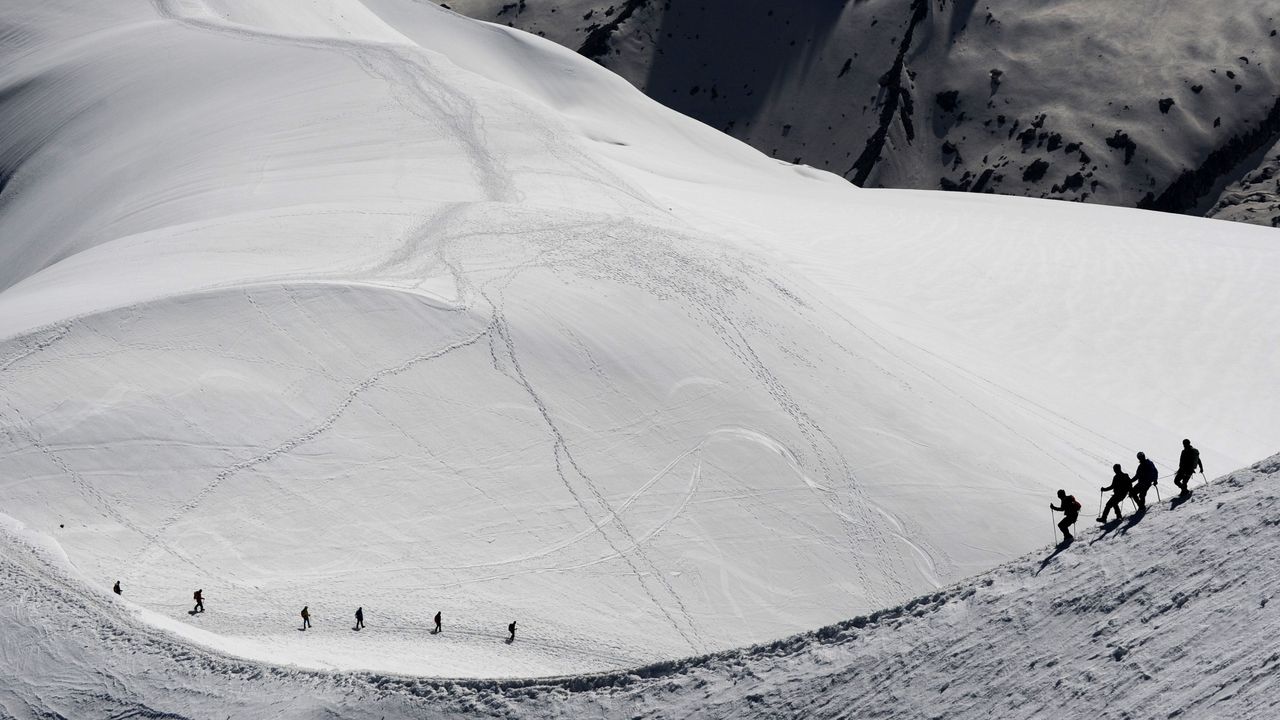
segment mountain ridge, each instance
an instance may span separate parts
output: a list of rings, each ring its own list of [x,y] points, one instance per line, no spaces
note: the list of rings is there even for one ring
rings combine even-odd
[[[1235,1],[1218,16],[1204,18],[1194,3],[1163,3],[1157,12],[1079,0],[1047,6],[1014,0],[979,5],[969,0],[866,1],[798,4],[709,0],[687,3],[629,2],[622,6],[602,0],[541,1],[457,0],[446,5],[467,15],[541,34],[598,61],[663,103],[722,130],[775,157],[832,171],[861,186],[990,192],[1148,208],[1277,226],[1277,187],[1255,178],[1246,204],[1228,186],[1262,167],[1256,153],[1280,146],[1273,105],[1280,99],[1280,42],[1273,10],[1263,2]]]
[[[1280,624],[1275,605],[1280,583],[1267,569],[1280,555],[1275,529],[1280,522],[1279,454],[1195,488],[1188,501],[1155,503],[1147,515],[1081,532],[1074,546],[1049,547],[900,605],[774,641],[615,672],[559,678],[500,680],[410,678],[376,673],[327,673],[247,663],[179,641],[138,621],[137,607],[59,576],[72,570],[46,556],[57,548],[9,520],[0,528],[9,538],[0,547],[0,582],[12,591],[0,596],[0,640],[27,635],[33,616],[83,630],[89,641],[59,648],[65,688],[56,693],[23,695],[31,680],[14,664],[0,669],[0,700],[7,709],[54,710],[71,715],[88,708],[140,708],[183,717],[232,706],[252,715],[278,706],[280,696],[292,699],[285,716],[309,716],[342,700],[343,713],[357,718],[409,714],[448,717],[475,712],[490,717],[723,717],[838,717],[852,712],[861,717],[1043,717],[1181,716],[1198,711],[1244,718],[1267,717],[1277,706],[1273,668],[1280,660],[1268,640]],[[85,661],[94,654],[164,662],[157,681],[129,674],[105,691],[95,678],[119,663]],[[177,700],[173,686],[200,688]]]

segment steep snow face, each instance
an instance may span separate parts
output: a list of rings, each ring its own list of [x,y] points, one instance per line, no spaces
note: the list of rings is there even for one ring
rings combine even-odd
[[[313,717],[321,713],[357,718],[488,716],[493,717],[947,717],[951,718],[1274,717],[1278,709],[1275,674],[1280,548],[1275,529],[1280,520],[1280,455],[1219,480],[1171,508],[1167,498],[1146,514],[1100,530],[1083,528],[1080,541],[1064,549],[1047,548],[960,585],[916,598],[899,606],[768,644],[619,672],[545,681],[437,681],[366,673],[316,672],[240,661],[183,643],[137,619],[133,606],[98,588],[86,590],[30,532],[5,523],[0,530],[0,647],[9,662],[0,665],[0,708],[16,718],[101,715]]]
[[[1063,486],[1085,497],[1138,448],[1168,466],[1182,436],[1195,437],[1211,470],[1264,454],[1280,428],[1274,348],[1280,347],[1280,250],[1267,230],[1153,214],[1006,199],[860,191],[833,175],[777,162],[647,99],[616,76],[549,42],[418,3],[377,0],[362,4],[216,2],[69,8],[31,1],[13,9],[1,66],[4,186],[0,207],[0,486],[7,515],[57,542],[80,581],[106,588],[117,577],[142,620],[239,656],[301,665],[455,676],[547,675],[626,666],[770,638],[897,602],[997,564],[1041,542],[1044,499]],[[362,605],[370,628],[357,635],[344,623]],[[187,615],[193,589],[203,588],[207,613]],[[291,625],[306,604],[316,626],[302,634]],[[443,635],[428,635],[436,609],[446,618]],[[501,642],[512,618],[520,623],[517,643]]]
[[[1259,0],[1233,0],[1209,15],[1196,2],[1161,3],[1158,9],[1132,3],[998,1],[987,3],[939,0],[787,3],[720,0],[685,2],[570,0],[555,3],[455,0],[449,6],[469,15],[539,33],[600,62],[666,105],[718,127],[772,156],[838,173],[859,185],[998,193],[1148,207],[1180,213],[1205,214],[1226,184],[1259,166],[1258,153],[1280,141],[1280,38],[1273,4]],[[1269,225],[1276,213],[1255,210],[1214,216]],[[1275,199],[1274,188],[1258,187],[1252,192]]]

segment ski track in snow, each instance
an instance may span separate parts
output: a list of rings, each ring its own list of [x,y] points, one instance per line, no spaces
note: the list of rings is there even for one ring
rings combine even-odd
[[[518,197],[509,180],[511,176],[489,150],[484,134],[484,121],[468,95],[449,85],[441,68],[426,64],[421,54],[392,45],[333,38],[319,38],[291,35],[188,16],[180,0],[152,0],[160,17],[200,30],[228,35],[253,41],[274,42],[310,48],[341,51],[353,58],[372,76],[384,80],[406,109],[422,118],[430,127],[442,118],[459,144],[467,150],[474,174],[490,200],[505,202],[516,201]],[[418,82],[418,74],[429,74],[436,82],[429,84]],[[442,90],[441,94],[433,95],[432,90]]]
[[[380,370],[351,388],[336,408],[327,416],[306,432],[286,440],[272,449],[224,468],[194,497],[173,514],[164,520],[154,533],[144,534],[149,540],[125,565],[134,566],[143,561],[150,550],[159,543],[166,531],[195,509],[226,480],[240,472],[272,460],[314,440],[333,427],[342,417],[346,410],[366,392],[387,378],[407,372],[420,364],[430,361],[475,344],[492,332],[492,326],[486,326],[482,331],[458,340],[442,348],[413,357],[393,367]]]
[[[15,366],[34,356],[63,339],[72,331],[69,325],[55,327],[53,333],[41,339],[35,339],[36,333],[32,333],[28,336],[36,340],[31,345],[20,350],[0,363],[0,373],[5,373]]]
[[[656,484],[667,476],[677,464],[700,450],[705,441],[681,453],[619,504],[608,514],[596,520],[588,516],[591,526],[563,540],[534,552],[504,559],[474,564],[446,565],[429,568],[435,570],[471,570],[520,564],[554,555],[597,533],[603,533],[604,526],[620,522],[622,514]],[[618,558],[636,547],[632,546],[578,565],[563,567],[557,566],[524,570],[452,583],[440,587],[454,587],[476,582],[484,582],[494,579],[510,577],[523,573],[576,570]],[[682,512],[696,492],[699,474],[696,470],[687,492],[668,518],[638,540],[637,545],[645,542],[660,533]]]
[[[679,595],[645,553],[620,516],[574,459],[564,435],[555,422],[546,404],[524,374],[508,327],[500,309],[494,306],[495,337],[502,342],[518,383],[523,387],[538,410],[554,439],[554,456],[556,472],[567,490],[584,513],[588,522],[592,522],[591,514],[580,492],[575,489],[561,461],[562,455],[598,505],[614,522],[609,527],[617,527],[629,545],[628,549],[650,570],[643,574],[628,552],[621,549],[607,533],[603,524],[597,524],[597,530],[613,550],[631,569],[642,589],[670,624],[695,652],[707,649],[698,636],[696,625]],[[649,587],[645,577],[653,577],[675,602],[686,624],[679,624]]]
[[[901,541],[912,549],[922,576],[934,584],[935,563],[931,552],[902,534],[871,519],[869,514],[892,517],[860,491],[853,472],[834,441],[806,412],[792,396],[786,386],[758,356],[743,328],[759,329],[757,319],[736,317],[721,294],[705,288],[732,288],[741,281],[726,277],[711,267],[709,260],[675,253],[662,243],[653,243],[651,252],[665,250],[671,257],[646,257],[637,262],[619,262],[599,267],[597,271],[618,281],[633,283],[658,296],[674,293],[682,298],[690,315],[712,329],[722,344],[757,378],[792,421],[808,445],[824,476],[838,485],[840,492],[818,492],[832,513],[844,523],[850,544],[867,543],[869,534],[877,546],[883,548],[892,542]],[[707,281],[701,286],[672,285],[675,276],[661,271],[666,263],[690,265],[703,271]],[[770,279],[770,285],[792,301],[801,295]],[[872,557],[879,563],[890,554],[886,552],[873,552]],[[892,571],[883,563],[880,570],[891,577]],[[735,262],[739,269],[751,273],[744,263]],[[619,268],[633,268],[632,273],[620,274]],[[880,348],[893,355],[892,351],[877,342]]]

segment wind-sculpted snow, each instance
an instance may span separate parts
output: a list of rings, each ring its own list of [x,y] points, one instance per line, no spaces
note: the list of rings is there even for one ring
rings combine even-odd
[[[663,109],[593,63],[548,42],[415,2],[224,2],[105,3],[76,8],[31,1],[7,10],[0,56],[0,161],[0,498],[25,539],[67,554],[58,592],[104,607],[98,592],[119,578],[130,610],[164,649],[317,669],[454,677],[534,677],[628,668],[767,640],[896,604],[1009,560],[1042,543],[1044,502],[1060,486],[1086,497],[1139,448],[1168,468],[1181,437],[1195,437],[1211,472],[1269,453],[1280,426],[1274,348],[1280,345],[1280,250],[1268,230],[1137,212],[1015,200],[858,191],[833,175],[777,163],[704,126]],[[19,618],[15,660],[71,651],[62,630],[37,643]],[[21,693],[56,687],[30,671]],[[203,588],[207,613],[189,615],[194,589]],[[357,634],[347,623],[361,605],[369,627]],[[293,624],[307,604],[315,626],[304,633]],[[429,634],[435,611],[444,613],[444,633]],[[515,643],[502,642],[511,619],[521,627]],[[44,567],[32,558],[15,584]]]

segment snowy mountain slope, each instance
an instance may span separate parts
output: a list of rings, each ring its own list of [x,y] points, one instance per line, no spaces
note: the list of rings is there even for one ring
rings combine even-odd
[[[599,707],[625,707],[639,715],[744,717],[817,716],[910,717],[1272,717],[1280,706],[1275,636],[1280,627],[1280,582],[1271,571],[1280,557],[1275,529],[1280,520],[1279,455],[1199,489],[1187,503],[1165,502],[1149,514],[1101,529],[1083,528],[1079,543],[1015,562],[944,592],[918,598],[900,607],[783,642],[696,664],[638,687],[620,689]]]
[[[417,3],[19,5],[6,18],[0,213],[0,489],[6,514],[57,543],[80,576],[103,588],[119,577],[148,622],[241,657],[306,666],[457,676],[546,675],[615,668],[768,639],[895,603],[1012,558],[1040,542],[1043,498],[1061,485],[1085,495],[1140,447],[1167,465],[1181,436],[1196,437],[1211,471],[1263,455],[1280,427],[1274,350],[1280,337],[1279,251],[1268,230],[1134,212],[1003,199],[860,191],[832,175],[779,163],[643,97],[619,78],[553,44]],[[341,624],[362,604],[371,628],[357,636]],[[516,617],[522,640],[508,647],[492,637]],[[289,625],[306,603],[317,625],[304,635]],[[188,596],[204,588],[209,612],[190,618]],[[446,634],[427,635],[434,610],[445,611]],[[1145,356],[1112,350],[1132,337]]]
[[[600,711],[634,717],[953,717],[958,718],[1273,717],[1280,705],[1276,675],[1280,582],[1272,571],[1280,557],[1275,528],[1280,522],[1279,455],[1199,489],[1188,502],[1166,502],[1145,516],[1098,529],[1083,527],[1080,542],[1014,562],[946,591],[789,640],[653,670],[651,679],[635,683],[623,678],[605,692],[571,698],[588,700],[587,711],[568,703],[579,715]]]
[[[1280,142],[1267,150],[1263,158],[1254,168],[1243,173],[1239,179],[1227,185],[1216,199],[1207,216],[1218,219],[1265,224],[1269,223],[1274,227],[1280,226],[1280,182],[1277,175],[1280,170]]]
[[[446,5],[465,14],[541,34],[602,63],[666,105],[722,129],[774,157],[832,171],[860,185],[998,193],[1148,207],[1180,213],[1206,214],[1231,182],[1259,167],[1259,154],[1280,140],[1280,86],[1276,73],[1280,42],[1274,5],[1254,0],[1218,4],[1211,13],[1194,2],[1131,3],[998,1],[832,2],[680,2],[576,0],[453,0]],[[1270,225],[1275,211],[1214,215]],[[1273,188],[1255,188],[1274,201]]]
[[[1279,455],[1203,487],[1175,508],[1167,500],[1135,522],[1133,517],[1108,529],[1083,528],[1080,541],[1058,552],[1046,548],[963,583],[889,609],[765,645],[617,673],[542,681],[439,681],[362,673],[326,673],[247,663],[183,644],[138,619],[133,605],[82,585],[29,531],[6,524],[0,531],[0,652],[0,708],[15,717],[149,714],[166,717],[238,716],[309,717],[331,714],[347,717],[952,717],[956,718],[1271,717],[1277,712],[1275,632],[1280,631],[1276,579]]]

